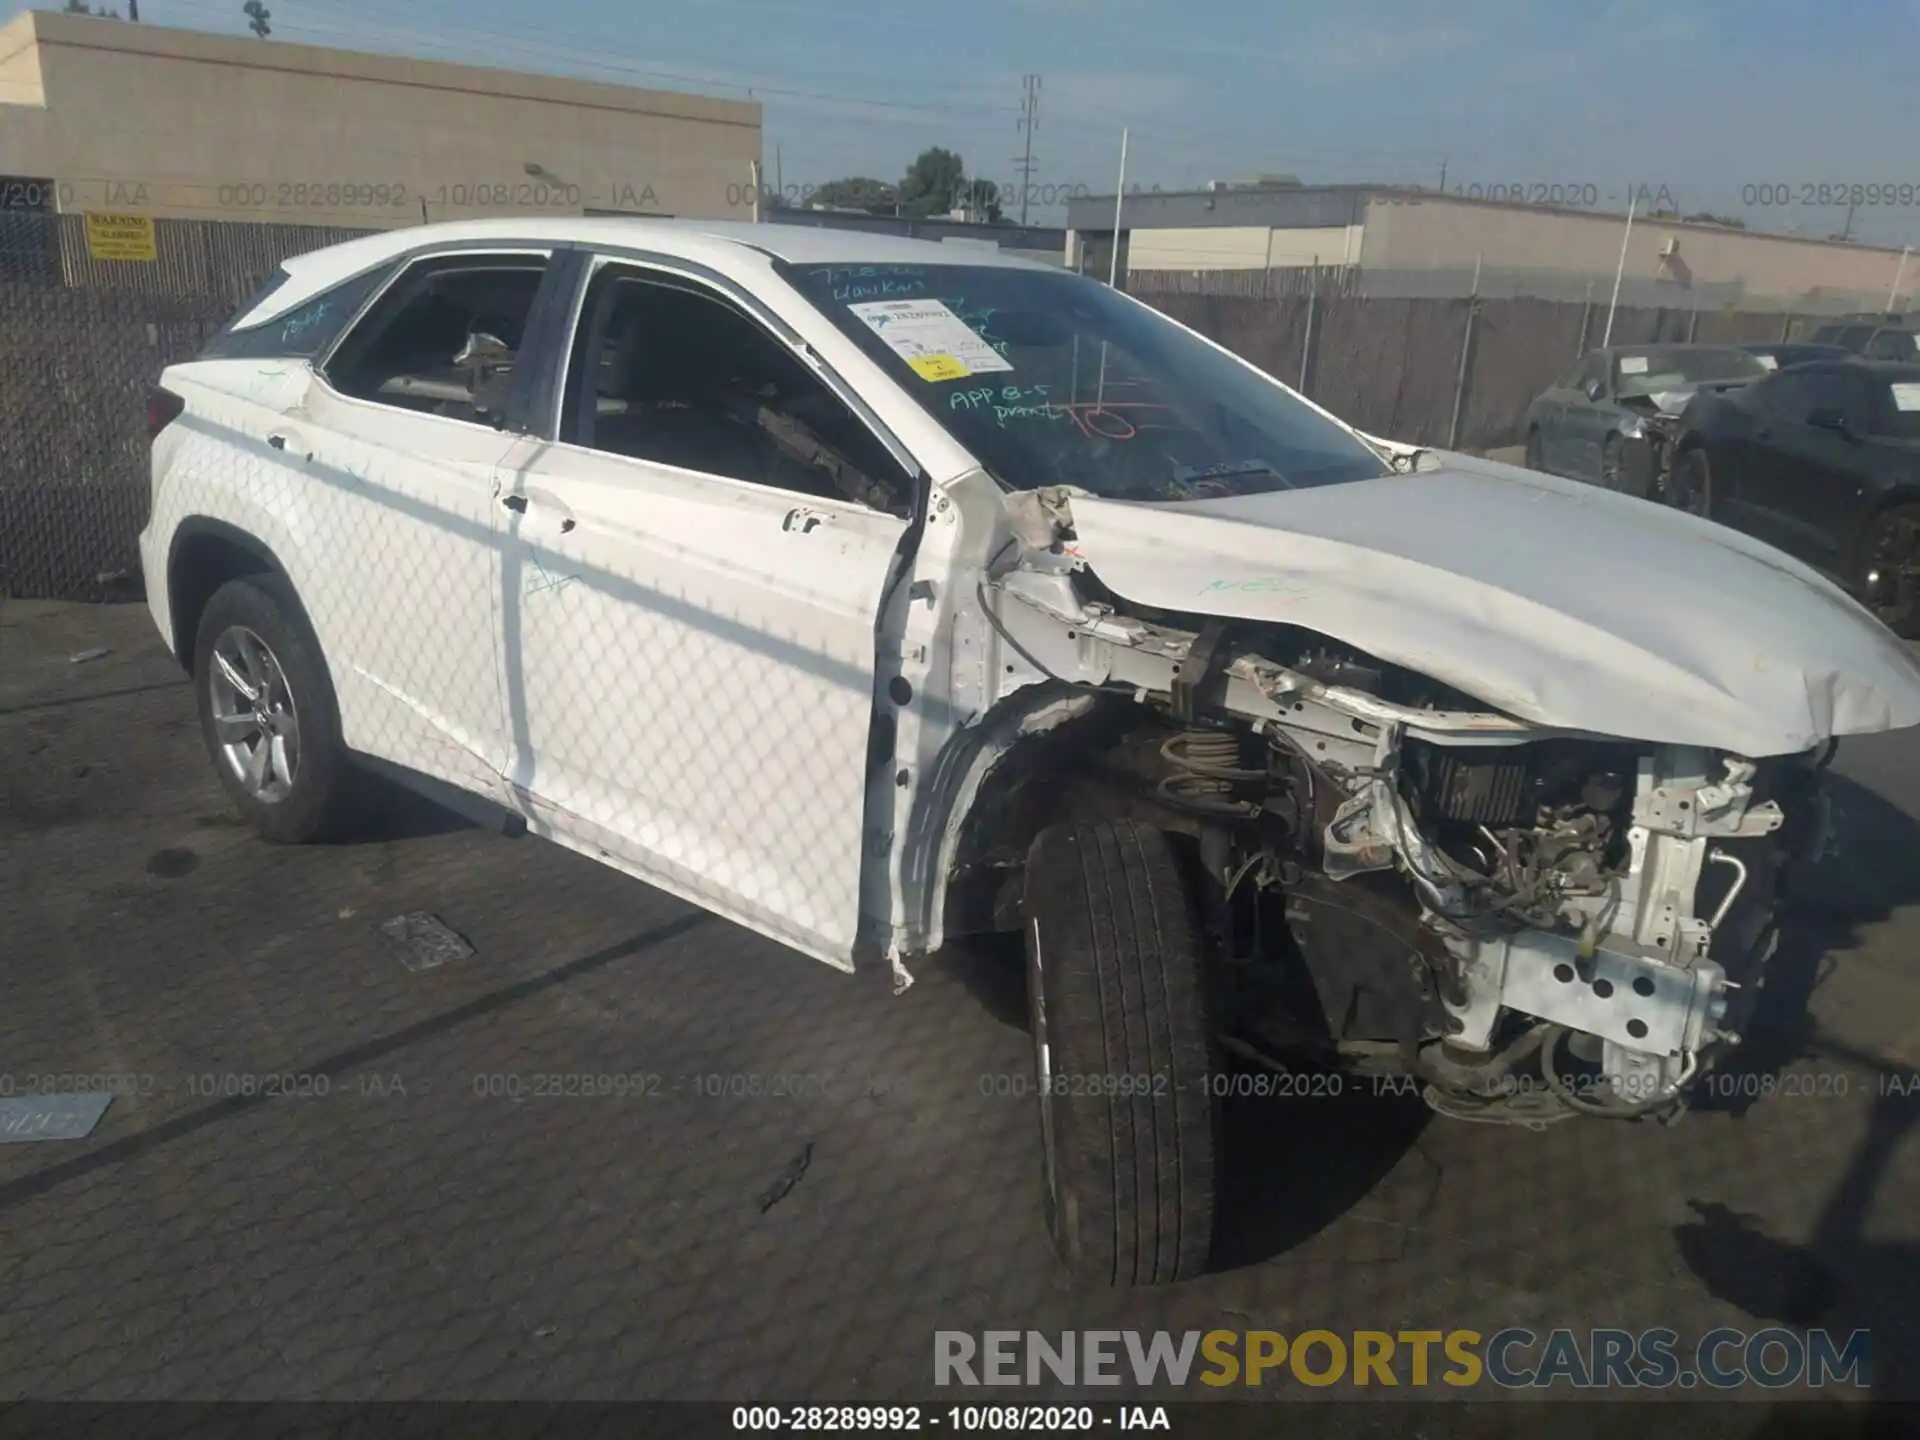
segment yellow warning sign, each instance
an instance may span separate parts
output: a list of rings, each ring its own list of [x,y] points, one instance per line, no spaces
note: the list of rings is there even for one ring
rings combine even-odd
[[[149,216],[103,214],[89,213],[84,217],[89,256],[95,260],[154,262],[157,258],[154,222]]]

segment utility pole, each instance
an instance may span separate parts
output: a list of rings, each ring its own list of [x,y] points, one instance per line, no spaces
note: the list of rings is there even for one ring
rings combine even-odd
[[[1631,195],[1617,268],[1601,348],[1608,348],[1622,285],[1633,221],[1637,204],[1637,192]]]
[[[1847,211],[1846,219],[1841,237],[1843,241],[1851,241],[1851,231],[1855,210],[1855,202],[1850,200]]]
[[[1033,170],[1032,144],[1037,115],[1041,76],[1031,72],[1023,77],[1023,91],[1022,114],[1016,126],[1026,135],[1023,156],[1018,162],[1021,176],[1020,223],[1024,227],[1028,221],[1029,195]]]
[[[1439,191],[1444,194],[1446,190],[1447,161],[1444,158],[1440,165],[1439,176]]]

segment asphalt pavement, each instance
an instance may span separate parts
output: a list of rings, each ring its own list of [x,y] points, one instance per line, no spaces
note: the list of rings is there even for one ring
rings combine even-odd
[[[1870,1327],[1880,1393],[1920,1394],[1920,763],[1920,732],[1847,743],[1839,761],[1844,850],[1804,887],[1744,1079],[1674,1126],[1578,1120],[1538,1133],[1430,1118],[1417,1103],[1357,1092],[1313,1100],[1228,1102],[1225,1198],[1214,1274],[1164,1292],[1090,1292],[1069,1282],[1044,1240],[1033,1102],[995,1091],[1030,1065],[1018,963],[991,947],[940,956],[897,998],[881,974],[842,975],[558,847],[484,833],[423,804],[397,804],[368,838],[332,847],[274,849],[237,825],[201,747],[190,691],[138,606],[0,605],[0,1091],[112,1087],[114,1101],[85,1139],[0,1145],[0,1398],[750,1398],[872,1400],[929,1395],[935,1329],[1446,1329]],[[382,924],[418,912],[438,918],[472,953],[413,969]]]

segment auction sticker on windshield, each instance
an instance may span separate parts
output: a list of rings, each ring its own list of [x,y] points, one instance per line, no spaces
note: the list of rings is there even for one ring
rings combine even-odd
[[[1920,411],[1920,382],[1896,382],[1890,386],[1896,408],[1901,411]]]
[[[924,379],[934,382],[963,378],[976,373],[1012,371],[1014,367],[946,305],[935,299],[873,301],[853,304],[847,308],[873,330]]]

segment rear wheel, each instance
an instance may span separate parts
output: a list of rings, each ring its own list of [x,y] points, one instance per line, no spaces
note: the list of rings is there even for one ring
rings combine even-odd
[[[194,674],[203,737],[222,784],[242,815],[267,839],[281,843],[300,843],[342,835],[363,815],[366,779],[355,770],[341,741],[337,708],[328,672],[290,586],[276,575],[258,575],[226,583],[209,601],[201,617],[195,649]]]
[[[1860,587],[1868,605],[1891,630],[1905,638],[1920,638],[1920,507],[1904,506],[1887,511],[1872,521],[1861,544]]]
[[[1048,1222],[1056,1248],[1076,1277],[1111,1285],[1154,1285],[1186,1279],[1204,1272],[1213,1237],[1218,1109],[1209,1091],[1212,1053],[1197,919],[1174,854],[1163,832],[1131,821],[1074,823],[1046,830],[1033,843],[1026,870],[1024,916]]]

